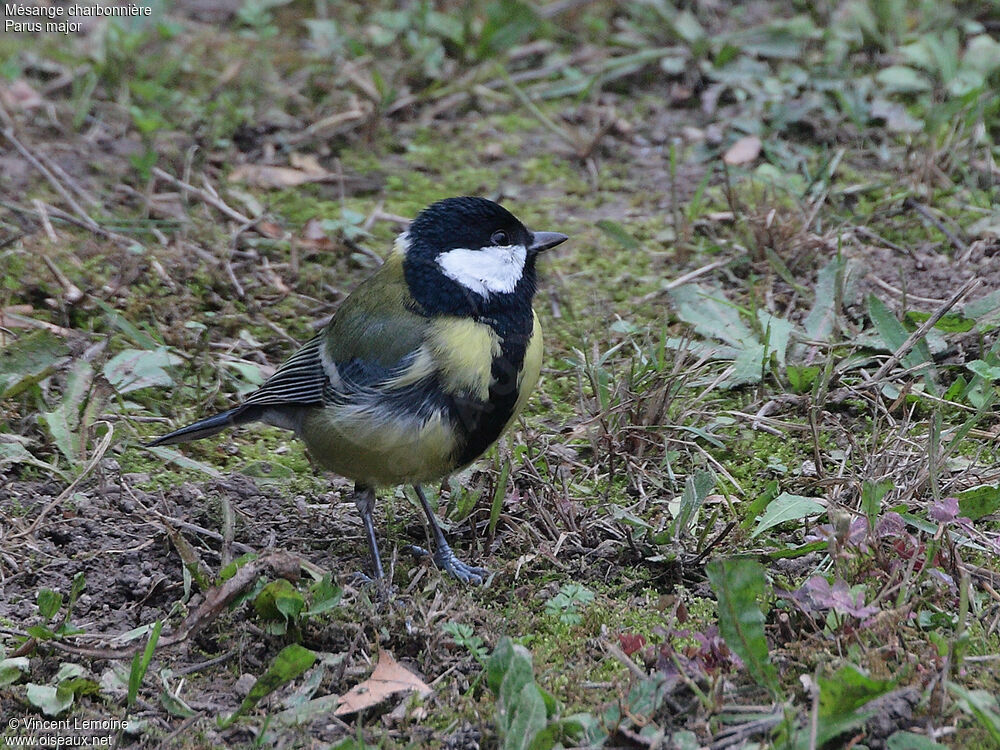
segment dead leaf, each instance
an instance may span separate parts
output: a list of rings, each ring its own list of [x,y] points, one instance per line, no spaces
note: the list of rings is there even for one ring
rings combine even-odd
[[[307,171],[290,167],[245,164],[237,167],[229,174],[229,180],[233,182],[243,182],[252,186],[264,188],[280,188],[293,187],[323,179],[327,177],[326,172],[320,175]]]
[[[335,715],[340,716],[351,714],[376,705],[393,695],[403,692],[407,693],[415,691],[426,696],[434,691],[424,681],[402,666],[385,649],[380,649],[378,662],[372,674],[368,679],[357,685],[340,698]]]
[[[762,143],[759,137],[755,136],[746,136],[739,139],[728,149],[723,157],[723,161],[729,165],[742,165],[750,163],[757,159],[761,151]]]
[[[256,225],[256,229],[259,234],[267,238],[274,239],[280,238],[285,234],[280,226],[274,222],[262,221]]]
[[[25,111],[41,106],[44,102],[41,96],[23,79],[18,79],[5,86],[0,86],[0,101],[9,108]]]
[[[289,156],[289,161],[292,167],[305,172],[317,178],[321,179],[329,176],[329,172],[321,166],[317,158],[314,154],[292,152]]]
[[[302,246],[314,250],[325,250],[333,247],[334,243],[323,228],[321,220],[314,218],[308,220],[303,227],[299,241]]]

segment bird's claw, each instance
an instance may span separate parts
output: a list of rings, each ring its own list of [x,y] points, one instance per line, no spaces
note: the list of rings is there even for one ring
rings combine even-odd
[[[431,556],[436,566],[441,570],[450,574],[464,583],[469,584],[482,585],[491,573],[488,569],[476,566],[471,566],[461,561],[447,545],[440,546],[432,555],[424,548],[413,544],[409,550],[415,555],[419,557]]]

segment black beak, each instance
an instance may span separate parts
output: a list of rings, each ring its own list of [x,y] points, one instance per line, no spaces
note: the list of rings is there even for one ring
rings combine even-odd
[[[567,235],[556,232],[547,232],[542,231],[532,233],[532,243],[528,250],[530,253],[535,254],[553,248],[570,238]]]

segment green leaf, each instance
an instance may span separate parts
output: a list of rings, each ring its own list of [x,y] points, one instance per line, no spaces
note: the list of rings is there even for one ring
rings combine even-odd
[[[63,595],[50,589],[44,588],[38,591],[36,597],[37,605],[39,613],[45,621],[51,620],[62,606],[63,599]]]
[[[485,60],[507,50],[538,31],[541,20],[530,6],[519,0],[495,0],[487,5],[486,11],[487,17],[480,34],[480,40],[476,54],[477,59]]]
[[[960,515],[975,521],[985,516],[991,515],[1000,511],[1000,485],[984,485],[957,493]]]
[[[933,327],[938,330],[950,333],[962,333],[970,331],[975,327],[976,321],[957,313],[949,313],[944,315],[935,323]],[[923,323],[931,317],[930,313],[915,311],[908,311],[905,316],[907,321],[917,326]]]
[[[874,78],[883,87],[886,92],[907,94],[928,91],[932,89],[932,83],[925,75],[910,67],[899,65],[893,65],[879,71]]]
[[[23,675],[28,673],[29,669],[29,659],[22,656],[20,657],[13,657],[0,660],[0,687],[9,685],[17,681]]]
[[[906,342],[909,334],[882,301],[878,299],[875,295],[871,294],[868,298],[869,316],[873,323],[877,333],[887,350],[894,353]],[[904,366],[909,368],[932,362],[932,356],[925,340],[922,339],[915,344],[901,360]]]
[[[836,289],[838,278],[842,278],[847,265],[847,260],[842,256],[837,255],[818,271],[816,285],[814,291],[814,304],[803,322],[803,327],[809,339],[817,341],[825,341],[829,340],[835,329],[837,311],[835,306],[837,298]]]
[[[137,346],[146,350],[155,350],[161,347],[161,343],[148,334],[144,332],[122,316],[119,312],[105,302],[99,299],[94,299],[95,303],[105,314],[110,324],[122,332]]]
[[[600,229],[610,238],[620,245],[623,248],[630,251],[638,250],[641,246],[638,240],[618,223],[611,220],[599,220],[594,224]]]
[[[533,742],[546,725],[547,711],[544,698],[534,679],[531,655],[524,647],[513,643],[507,636],[500,640],[487,662],[487,684],[498,697],[496,723],[501,739],[501,749],[506,750],[523,750],[536,747]],[[543,743],[538,747],[552,747]]]
[[[38,640],[49,640],[55,638],[56,634],[49,628],[41,625],[34,625],[26,628],[26,632],[32,637]]]
[[[781,692],[774,665],[770,660],[764,630],[764,617],[759,604],[765,600],[765,571],[759,563],[748,558],[714,559],[707,567],[709,580],[718,600],[720,632],[730,649],[741,658],[753,678],[759,683],[767,686],[774,697],[778,698]]]
[[[176,450],[168,447],[156,446],[158,447],[148,447],[147,450],[165,461],[172,463],[182,468],[195,470],[206,474],[214,478],[222,478],[223,474],[218,470],[210,465],[187,457]]]
[[[953,682],[947,682],[947,688],[957,699],[958,706],[975,717],[996,743],[1000,744],[1000,703],[995,695],[983,689],[969,690]]]
[[[873,482],[865,479],[862,483],[860,509],[868,519],[870,527],[874,528],[875,520],[880,512],[881,502],[890,489],[894,488],[894,482],[891,480],[884,480],[880,482]]]
[[[335,608],[341,602],[343,590],[332,582],[332,574],[328,571],[322,579],[310,587],[311,604],[305,614],[308,616],[317,615]]]
[[[696,332],[705,337],[717,339],[741,350],[747,346],[747,342],[759,343],[756,336],[743,322],[737,308],[730,304],[721,291],[704,289],[694,284],[677,287],[669,292],[679,317],[694,328]]]
[[[26,697],[32,705],[38,708],[47,716],[57,716],[70,707],[74,701],[74,692],[69,689],[47,685],[28,683],[26,687]]]
[[[81,453],[80,436],[77,431],[80,421],[80,412],[88,394],[93,377],[93,369],[88,361],[76,360],[68,376],[62,400],[56,410],[40,414],[56,445],[71,465],[75,465],[80,459]]]
[[[125,394],[151,386],[169,386],[175,384],[172,377],[165,369],[182,364],[183,360],[163,345],[154,350],[126,349],[104,364],[103,375],[119,394]]]
[[[254,608],[262,618],[272,620],[286,620],[296,617],[304,607],[304,599],[291,582],[283,578],[267,583],[253,601]]]
[[[46,330],[39,330],[21,337],[0,349],[0,398],[11,397],[44,379],[54,372],[62,361],[69,353],[69,348],[63,340]]]
[[[788,365],[785,371],[788,381],[793,391],[797,394],[805,394],[810,390],[821,370],[820,366]]]
[[[825,506],[819,503],[815,499],[783,492],[770,503],[760,518],[756,527],[751,534],[752,539],[765,531],[784,522],[799,520],[820,514],[826,511]]]
[[[128,683],[127,703],[130,707],[134,704],[136,697],[153,655],[164,621],[158,620],[154,623],[144,650],[136,653],[133,659],[130,671]]]
[[[906,731],[897,731],[890,736],[887,740],[886,745],[886,750],[948,750],[947,746],[940,744],[925,736]]]
[[[1000,381],[1000,366],[991,365],[981,359],[977,359],[967,363],[966,368],[978,376],[989,382]]]
[[[221,728],[227,728],[239,717],[251,709],[262,699],[285,684],[294,679],[311,667],[317,658],[315,653],[297,644],[290,644],[279,652],[271,666],[256,682],[235,712],[227,717],[221,717],[218,723]]]
[[[717,480],[715,474],[710,471],[700,470],[687,477],[676,517],[672,526],[672,533],[675,539],[685,532],[706,498],[714,488]]]
[[[819,677],[818,682],[820,693],[820,702],[819,713],[822,718],[837,718],[861,708],[869,702],[893,690],[896,686],[896,681],[871,679],[855,666],[848,663],[841,667],[829,678]]]

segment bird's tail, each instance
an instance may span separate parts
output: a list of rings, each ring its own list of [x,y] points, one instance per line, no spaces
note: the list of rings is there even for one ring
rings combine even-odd
[[[253,420],[256,415],[249,414],[243,405],[222,413],[200,420],[147,443],[145,447],[152,447],[180,443],[212,436],[231,426]]]

